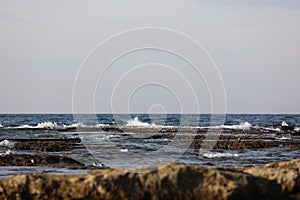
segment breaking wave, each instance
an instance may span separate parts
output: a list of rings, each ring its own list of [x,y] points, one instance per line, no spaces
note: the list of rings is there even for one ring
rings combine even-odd
[[[162,127],[164,126],[159,126],[154,123],[149,124],[149,123],[139,121],[138,117],[136,117],[133,119],[128,120],[127,124],[124,126],[129,127],[138,127],[153,128],[157,128]]]
[[[206,158],[214,158],[229,157],[238,157],[239,155],[235,153],[221,153],[218,152],[214,153],[203,153],[202,155]]]
[[[159,131],[166,128],[165,132],[172,131],[176,132],[179,131],[190,132],[194,132],[198,130],[214,129],[218,130],[220,129],[235,130],[239,131],[240,130],[250,131],[254,130],[254,132],[258,130],[264,130],[270,132],[280,132],[283,130],[279,127],[275,127],[271,126],[267,127],[253,125],[246,121],[239,124],[228,125],[210,126],[188,126],[172,125],[174,126],[168,125],[162,125],[154,123],[149,123],[140,121],[138,116],[127,121],[122,122],[119,126],[113,123],[111,124],[89,124],[89,125],[79,122],[68,125],[57,122],[53,122],[47,121],[38,123],[35,125],[28,125],[28,124],[16,126],[4,126],[0,123],[0,129],[7,129],[30,130],[47,130],[66,131],[70,131],[75,130],[80,127],[82,130],[86,129],[100,131],[102,131],[98,129],[105,129],[105,131],[115,130],[119,129],[126,132],[131,131],[135,132],[136,131],[149,130],[153,129],[155,131]],[[294,129],[296,131],[300,131],[299,126]]]
[[[250,123],[246,122],[243,122],[238,125],[222,125],[218,127],[226,129],[243,130],[247,130],[251,129],[252,125]]]
[[[3,156],[12,154],[12,151],[9,149],[7,150],[3,153],[0,153],[0,156]]]
[[[0,146],[2,146],[10,148],[14,147],[15,142],[13,142],[8,140],[4,140],[0,142]]]
[[[77,123],[69,125],[65,125],[65,124],[60,125],[55,122],[42,122],[40,123],[39,123],[35,126],[27,125],[23,125],[15,127],[5,127],[8,129],[43,129],[60,130],[76,128],[85,126],[82,124],[84,123]]]

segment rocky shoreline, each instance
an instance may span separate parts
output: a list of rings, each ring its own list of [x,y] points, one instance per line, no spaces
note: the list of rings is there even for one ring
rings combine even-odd
[[[300,199],[300,158],[292,161],[273,163],[258,167],[213,168],[206,168],[175,163],[166,163],[148,168],[141,168],[131,169],[131,172],[118,169],[111,169],[93,170],[84,174],[72,175],[55,175],[38,173],[25,175],[14,175],[0,180],[0,199],[207,199],[268,199]],[[147,170],[148,172],[140,173],[136,173]]]

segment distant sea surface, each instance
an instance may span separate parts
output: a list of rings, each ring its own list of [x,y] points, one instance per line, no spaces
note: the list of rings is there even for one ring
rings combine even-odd
[[[126,167],[126,161],[121,160],[128,155],[132,155],[132,162],[128,162],[129,166],[141,165],[151,163],[159,163],[169,161],[209,167],[216,166],[256,166],[275,161],[282,161],[300,158],[300,152],[298,146],[300,142],[299,130],[300,126],[300,115],[229,114],[225,116],[212,116],[207,114],[199,115],[193,115],[169,114],[165,115],[155,114],[137,114],[123,115],[99,114],[95,116],[86,115],[74,116],[70,114],[0,114],[0,155],[31,154],[35,155],[40,154],[61,155],[70,157],[86,165],[91,165],[96,162],[101,163],[108,167]],[[52,139],[81,138],[81,146],[70,150],[62,151],[45,152],[36,150],[18,150],[13,146],[17,141],[33,139],[37,142],[47,138]],[[27,167],[0,167],[0,176],[6,176],[12,174],[39,172],[58,173],[76,173],[77,170],[46,167]],[[145,163],[135,160],[134,155],[140,155],[142,160],[147,156]],[[199,138],[196,142],[192,138]],[[180,155],[175,158],[171,155]],[[227,145],[222,145],[223,140]],[[211,145],[204,149],[212,141]],[[214,137],[205,137],[209,135]],[[185,141],[187,137],[189,141]]]

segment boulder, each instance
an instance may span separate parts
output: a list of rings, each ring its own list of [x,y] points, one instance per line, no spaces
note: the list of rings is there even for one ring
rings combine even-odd
[[[116,169],[112,169],[94,170],[84,174],[72,175],[54,175],[37,173],[28,175],[14,175],[0,180],[0,199],[204,199],[208,200],[213,199],[265,199],[299,199],[300,190],[299,183],[300,159],[287,162],[273,163],[260,167],[212,168],[204,168],[200,166],[193,166],[175,163],[166,163],[146,168],[136,168],[128,170]]]

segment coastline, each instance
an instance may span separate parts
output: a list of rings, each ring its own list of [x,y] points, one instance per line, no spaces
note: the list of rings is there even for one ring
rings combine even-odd
[[[210,168],[206,168],[199,166],[192,166],[184,164],[172,163],[167,163],[167,166],[160,168],[162,164],[150,167],[152,171],[143,173],[134,173],[118,169],[109,169],[93,170],[83,174],[61,175],[38,173],[23,175],[13,175],[0,180],[0,199],[209,199],[300,199],[300,159],[283,162],[276,162],[257,167]],[[145,168],[135,168],[131,171],[141,170],[145,170]]]
[[[298,116],[283,115],[277,116],[264,116],[260,115],[246,116],[228,116],[227,123],[217,126],[205,124],[211,119],[206,115],[198,126],[184,126],[179,122],[182,116],[170,115],[166,123],[161,116],[156,116],[156,121],[147,115],[135,116],[130,119],[123,118],[117,125],[111,116],[101,115],[97,123],[78,122],[68,115],[46,115],[42,116],[32,115],[21,116],[3,116],[2,121],[0,146],[1,150],[0,159],[0,199],[300,199],[300,160],[291,160],[300,157],[299,153],[300,145],[300,127]],[[126,160],[117,160],[126,155],[129,161],[135,161],[130,155],[139,154],[149,155],[169,145],[173,154],[184,151],[178,159],[167,159],[163,157],[144,157],[151,158],[152,163],[161,163],[148,168],[138,167],[143,161],[133,165],[125,165]],[[201,148],[206,140],[207,133],[213,133],[219,136],[208,141],[212,142],[211,149]],[[100,153],[99,158],[93,154],[93,144]],[[184,144],[189,141],[188,145],[174,145],[171,141],[179,141]],[[195,116],[186,116],[192,123],[196,120]],[[129,170],[121,170],[122,166],[132,166]]]

